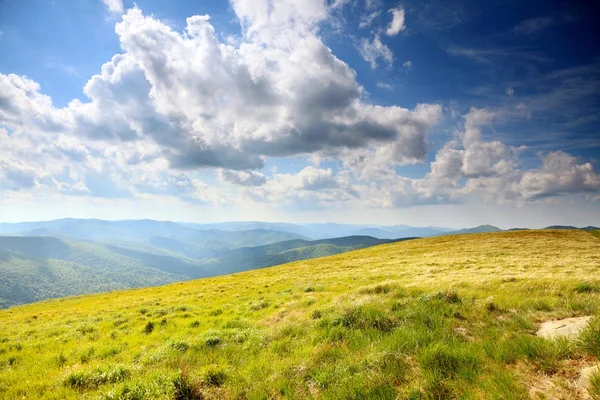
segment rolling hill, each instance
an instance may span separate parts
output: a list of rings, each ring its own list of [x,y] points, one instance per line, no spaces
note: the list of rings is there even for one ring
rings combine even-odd
[[[500,232],[503,230],[502,229],[492,225],[481,225],[476,227],[464,229],[457,230],[455,231],[449,232],[449,234],[464,234],[479,233],[483,233]]]
[[[51,236],[113,245],[136,250],[155,252],[161,254],[176,255],[195,258],[213,257],[223,252],[234,248],[263,245],[291,239],[304,239],[305,237],[294,233],[265,229],[258,229],[234,231],[227,231],[215,229],[203,230],[168,221],[136,220],[109,221],[93,219],[62,219],[45,222],[31,222],[12,224],[0,224],[0,234],[22,236]]]
[[[575,339],[552,340],[534,335],[542,322],[567,317],[599,315],[600,307],[600,237],[595,233],[567,230],[536,230],[435,237],[381,245],[326,257],[237,274],[154,287],[41,302],[0,311],[0,398],[76,399],[81,398],[122,399],[262,399],[266,398],[373,399],[485,399],[584,398],[584,389],[576,384],[582,369],[598,363],[600,356],[600,318],[594,317]],[[600,390],[589,388],[596,397]]]
[[[50,237],[0,237],[0,307],[37,301],[49,298],[135,287],[152,286],[188,279],[197,267],[192,263],[174,257],[155,255],[146,258],[120,254],[103,246],[89,243],[76,242]]]
[[[238,272],[246,270],[262,268],[291,262],[338,254],[357,249],[398,241],[409,240],[415,238],[406,238],[394,240],[378,239],[368,236],[351,236],[338,238],[309,241],[300,239],[249,248],[242,248],[229,251],[220,256],[203,264],[207,276]],[[212,271],[219,272],[211,275]]]
[[[118,245],[51,237],[0,237],[0,308],[52,298],[119,289],[158,285],[195,278],[214,276],[271,266],[287,262],[337,254],[356,249],[391,242],[370,237],[350,237],[310,241],[299,239],[254,247],[245,247],[213,252],[218,257],[204,258],[192,258],[197,255],[184,244],[174,239],[160,238],[150,238],[149,245],[121,241]],[[240,237],[248,232],[263,232],[262,241],[277,232],[256,230],[235,233]],[[247,237],[247,243],[254,243],[256,238]]]

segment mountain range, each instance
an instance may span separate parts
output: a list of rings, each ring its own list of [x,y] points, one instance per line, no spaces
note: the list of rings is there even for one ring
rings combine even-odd
[[[48,298],[137,287],[160,285],[184,280],[221,275],[336,254],[367,247],[420,237],[502,231],[499,227],[488,225],[458,230],[440,227],[427,227],[336,224],[332,223],[302,224],[259,222],[229,222],[213,224],[179,223],[167,221],[138,220],[109,221],[93,219],[63,219],[43,222],[0,223],[0,307],[42,300]],[[547,229],[578,229],[570,226],[552,226]],[[586,227],[580,229],[591,230],[598,228]]]

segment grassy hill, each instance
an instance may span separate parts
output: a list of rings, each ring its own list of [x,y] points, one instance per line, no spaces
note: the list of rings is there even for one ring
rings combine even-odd
[[[159,285],[194,278],[214,276],[266,267],[283,263],[341,253],[355,249],[391,242],[366,236],[360,236],[310,241],[298,239],[260,246],[239,248],[221,251],[217,258],[198,259],[186,257],[188,248],[178,240],[162,238],[159,243],[152,241],[156,246],[125,242],[120,245],[84,242],[51,237],[0,237],[0,308],[52,298],[120,289]],[[271,231],[259,232],[263,235],[247,239],[251,244],[258,240],[262,241],[279,234]],[[244,238],[247,232],[235,232],[239,238]]]
[[[127,255],[112,251],[104,246],[88,243],[69,241],[51,237],[0,237],[0,308],[50,298],[136,287],[155,286],[187,279],[200,267],[183,259],[140,252]]]
[[[563,317],[597,315],[600,308],[600,236],[591,232],[541,230],[445,236],[387,244],[337,255],[236,274],[156,287],[48,301],[0,311],[0,398],[215,399],[317,398],[322,399],[482,399],[579,398],[573,383],[581,368],[598,362],[600,355],[600,319],[596,316],[577,341],[553,341],[532,335],[542,321]]]
[[[481,225],[476,227],[458,230],[450,232],[449,234],[459,234],[480,233],[485,233],[500,232],[503,230],[502,229],[492,225]]]
[[[268,245],[236,249],[227,252],[216,258],[210,260],[204,264],[205,276],[213,276],[272,266],[300,260],[304,260],[338,254],[353,250],[396,241],[409,240],[415,238],[407,238],[394,240],[378,239],[368,236],[350,236],[346,237],[310,241],[298,239]]]

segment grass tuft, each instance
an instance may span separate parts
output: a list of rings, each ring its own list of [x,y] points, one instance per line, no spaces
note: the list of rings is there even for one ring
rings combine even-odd
[[[600,360],[600,317],[596,316],[591,320],[589,324],[581,333],[578,341],[580,346],[584,351]]]
[[[477,374],[478,368],[480,364],[477,353],[474,348],[456,346],[452,347],[441,343],[436,343],[425,348],[421,354],[420,359],[420,364],[425,374],[436,380],[448,378],[454,378],[460,376],[466,378],[474,378]]]
[[[120,382],[128,378],[131,374],[130,370],[123,366],[114,366],[98,367],[92,370],[86,371],[75,371],[68,374],[63,382],[64,385],[75,389],[82,390],[94,389],[101,385]]]
[[[578,283],[574,289],[574,292],[579,293],[596,293],[600,292],[600,287],[598,284],[594,284],[587,282],[580,282],[582,283]]]
[[[150,321],[145,325],[144,329],[144,333],[148,335],[154,331],[155,325],[152,321]]]

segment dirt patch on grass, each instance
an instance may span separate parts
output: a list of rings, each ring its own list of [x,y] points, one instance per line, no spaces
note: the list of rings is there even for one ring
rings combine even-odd
[[[539,329],[536,333],[537,336],[551,339],[561,337],[573,338],[577,337],[584,328],[588,325],[592,318],[591,316],[586,316],[584,317],[576,317],[544,322],[541,325]]]

